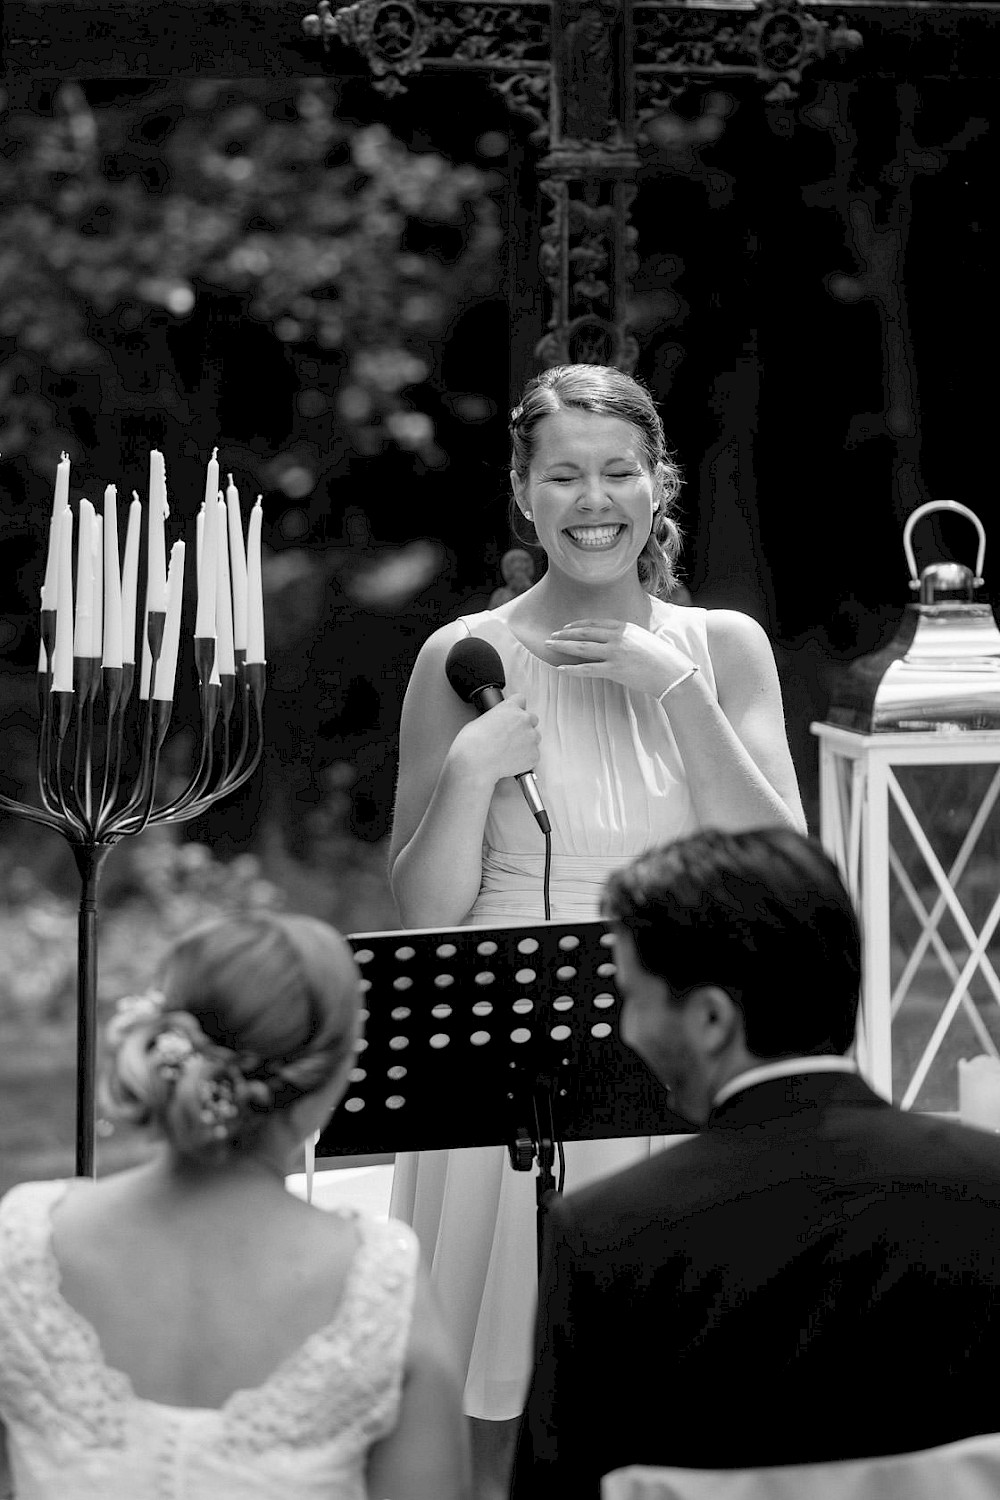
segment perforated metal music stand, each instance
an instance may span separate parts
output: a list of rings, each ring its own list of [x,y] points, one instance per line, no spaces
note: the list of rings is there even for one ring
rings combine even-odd
[[[539,1244],[546,1195],[555,1189],[553,1166],[559,1141],[688,1133],[692,1126],[668,1110],[664,1088],[618,1037],[619,998],[614,990],[610,927],[603,921],[354,934],[349,938],[366,990],[365,1039],[345,1097],[321,1134],[316,1158],[506,1144],[514,1167],[528,1171],[536,1162]]]

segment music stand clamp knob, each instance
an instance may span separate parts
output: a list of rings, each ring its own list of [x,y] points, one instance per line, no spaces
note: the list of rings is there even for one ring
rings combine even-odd
[[[523,1128],[518,1130],[514,1140],[508,1143],[508,1148],[511,1164],[514,1170],[521,1171],[530,1171],[534,1163],[535,1151],[534,1142],[529,1132]]]

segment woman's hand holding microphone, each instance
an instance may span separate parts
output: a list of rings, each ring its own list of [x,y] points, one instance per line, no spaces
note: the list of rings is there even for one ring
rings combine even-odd
[[[502,778],[516,776],[535,769],[539,759],[540,741],[537,715],[527,710],[525,696],[515,693],[466,724],[455,737],[448,755],[462,763],[467,772],[477,772],[493,786]]]

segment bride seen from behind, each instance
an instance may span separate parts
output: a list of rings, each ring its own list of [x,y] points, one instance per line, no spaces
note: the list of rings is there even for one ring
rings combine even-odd
[[[255,913],[206,924],[176,944],[166,962],[163,992],[122,1003],[109,1031],[108,1101],[120,1116],[151,1127],[164,1143],[155,1160],[104,1179],[20,1184],[0,1204],[0,1403],[14,1493],[85,1500],[141,1500],[168,1492],[179,1500],[285,1500],[289,1494],[326,1500],[466,1500],[466,1438],[459,1372],[419,1261],[414,1233],[403,1224],[317,1210],[286,1191],[284,1177],[295,1151],[327,1118],[344,1093],[359,1038],[359,977],[347,943],[331,927],[308,917]]]

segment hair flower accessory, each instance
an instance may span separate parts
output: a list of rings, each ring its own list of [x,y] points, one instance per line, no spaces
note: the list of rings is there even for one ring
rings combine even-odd
[[[190,1037],[180,1029],[168,1027],[156,1035],[149,1049],[149,1055],[156,1070],[164,1079],[177,1080],[185,1063],[195,1053],[195,1048]]]
[[[203,1080],[198,1087],[201,1123],[210,1128],[210,1135],[217,1140],[224,1140],[229,1134],[233,1123],[240,1113],[233,1081],[225,1077],[217,1077],[210,1080]]]
[[[109,1024],[108,1033],[109,1040],[115,1044],[129,1031],[140,1024],[157,1020],[165,1013],[165,997],[162,991],[151,988],[139,994],[122,997],[116,1003],[113,1016]]]

